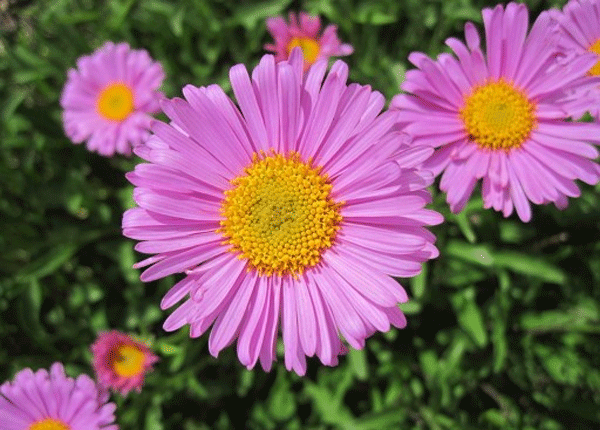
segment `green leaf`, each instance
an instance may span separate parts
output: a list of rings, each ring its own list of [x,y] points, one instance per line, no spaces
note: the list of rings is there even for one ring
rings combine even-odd
[[[452,300],[457,316],[459,324],[471,337],[478,347],[482,348],[486,346],[488,341],[487,331],[483,322],[483,318],[482,313],[475,301],[474,296],[474,286],[463,291],[454,294]]]
[[[405,421],[407,416],[407,410],[395,408],[394,409],[376,414],[362,416],[356,423],[357,429],[372,430],[377,430],[395,428],[401,423]]]
[[[448,242],[446,249],[446,255],[458,258],[478,265],[487,266],[493,265],[495,256],[492,256],[487,247],[483,245],[474,245],[458,240],[452,240]]]
[[[290,384],[287,373],[281,368],[279,368],[278,373],[272,388],[271,388],[268,400],[268,410],[270,415],[277,421],[284,421],[292,417],[296,410],[296,405],[295,398],[290,389]]]
[[[564,285],[566,281],[566,275],[562,270],[539,257],[535,257],[521,253],[509,251],[499,251],[494,253],[495,265],[498,267],[506,268],[514,272],[535,277],[547,282]]]
[[[40,279],[54,272],[65,263],[71,259],[79,247],[73,243],[68,243],[59,245],[53,247],[44,254],[27,265],[17,274],[16,279],[23,281],[32,278]]]
[[[498,373],[504,366],[508,353],[508,345],[506,337],[506,327],[504,323],[498,319],[496,319],[493,326],[492,333],[492,342],[494,346],[494,351],[493,372]]]
[[[528,331],[541,332],[563,331],[570,332],[579,332],[600,333],[600,327],[598,324],[600,321],[600,306],[592,299],[587,298],[582,300],[577,305],[565,310],[550,310],[538,313],[528,312],[523,314],[520,320],[520,324],[523,329]]]
[[[365,349],[357,350],[351,348],[347,356],[348,357],[350,366],[358,380],[363,381],[368,379],[369,373],[368,365],[367,360],[366,353]]]
[[[423,264],[421,272],[410,280],[412,288],[413,296],[417,299],[422,298],[425,292],[427,276],[428,268],[427,264]]]

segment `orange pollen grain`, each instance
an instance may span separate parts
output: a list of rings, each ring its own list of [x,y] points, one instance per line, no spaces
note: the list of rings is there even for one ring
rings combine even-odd
[[[311,162],[303,162],[298,153],[293,152],[286,156],[273,152],[269,156],[262,152],[253,156],[253,162],[244,169],[244,173],[230,181],[234,188],[226,191],[221,206],[222,220],[218,231],[224,236],[224,244],[230,245],[230,252],[239,253],[239,258],[248,260],[250,268],[254,268],[262,275],[289,275],[296,277],[321,261],[322,253],[332,245],[342,220],[340,209],[344,202],[335,202],[330,195],[332,187],[327,175],[321,173],[321,168],[312,167]]]
[[[524,92],[518,89],[511,83],[501,79],[494,81],[490,81],[474,88],[470,95],[465,98],[463,107],[458,113],[464,124],[470,140],[483,149],[507,151],[519,147],[527,140],[537,124],[535,113],[536,105],[528,99]]]

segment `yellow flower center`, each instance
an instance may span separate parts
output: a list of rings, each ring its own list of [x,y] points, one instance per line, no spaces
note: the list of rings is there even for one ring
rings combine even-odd
[[[500,150],[498,149],[508,150],[519,147],[529,136],[536,125],[536,119],[534,113],[536,108],[535,104],[528,100],[525,94],[512,84],[501,79],[497,81],[492,81],[475,88],[469,96],[465,98],[464,107],[459,111],[470,139],[483,149]]]
[[[134,111],[134,99],[132,90],[128,86],[121,82],[114,82],[105,87],[101,92],[97,101],[97,112],[108,120],[121,121],[127,118]]]
[[[118,347],[113,351],[114,356],[112,362],[113,369],[116,374],[122,377],[130,377],[138,375],[144,371],[145,353],[135,346],[126,344]]]
[[[37,421],[30,425],[27,430],[70,430],[70,426],[59,420],[51,418],[47,418],[40,421]]]
[[[288,157],[273,152],[270,156],[262,152],[254,155],[252,163],[244,169],[245,173],[231,180],[234,189],[226,191],[221,207],[222,220],[218,231],[226,238],[223,244],[231,245],[230,252],[240,252],[239,258],[247,259],[252,267],[262,275],[270,276],[275,273],[280,276],[289,274],[295,277],[306,269],[319,263],[324,250],[331,247],[342,218],[339,211],[342,204],[334,202],[330,196],[331,185],[326,174],[321,174],[321,168],[313,168],[310,162],[302,162],[298,153],[292,152]]]
[[[588,49],[588,50],[597,54],[600,56],[600,39],[599,39],[591,45]],[[600,61],[598,61],[588,72],[589,75],[593,75],[596,76],[600,75]]]
[[[301,37],[293,37],[287,46],[288,56],[295,47],[300,47],[302,50],[305,62],[309,64],[313,64],[316,60],[318,56],[320,50],[319,43],[315,40],[311,38]]]

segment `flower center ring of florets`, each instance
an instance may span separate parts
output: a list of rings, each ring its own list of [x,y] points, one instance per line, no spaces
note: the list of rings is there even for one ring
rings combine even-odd
[[[251,268],[255,269],[262,275],[270,276],[275,273],[280,276],[289,274],[295,277],[307,268],[318,264],[325,249],[331,247],[342,220],[339,209],[343,203],[333,201],[330,195],[331,185],[326,174],[321,174],[321,167],[313,168],[310,161],[302,162],[298,153],[293,152],[286,156],[273,152],[268,155],[262,152],[253,156],[253,162],[244,169],[244,173],[230,181],[234,188],[226,191],[221,207],[222,222],[219,231],[225,238],[224,244],[231,245],[230,252],[240,252],[239,258],[247,259]]]
[[[293,49],[297,47],[301,48],[305,61],[309,64],[313,64],[316,60],[318,56],[320,51],[320,47],[318,42],[312,38],[302,37],[293,37],[287,46],[288,57]]]
[[[97,101],[97,112],[108,120],[117,121],[121,121],[127,118],[134,110],[134,98],[132,90],[125,84],[121,82],[115,82],[108,85],[101,91]]]
[[[70,426],[69,426],[61,421],[51,418],[47,418],[40,421],[36,421],[30,426],[29,426],[28,430],[70,430]]]
[[[459,112],[471,141],[477,144],[481,149],[501,150],[508,150],[520,147],[526,140],[536,125],[536,119],[534,113],[537,107],[526,96],[526,95],[512,84],[500,79],[474,88],[471,94],[465,98],[464,106]]]
[[[138,375],[144,370],[144,366],[145,356],[143,351],[133,345],[120,345],[111,353],[112,363],[112,367],[116,374],[122,377],[130,377]]]
[[[600,56],[600,39],[597,39],[588,49],[589,51],[594,53]],[[600,61],[598,61],[588,72],[589,75],[595,76],[599,76],[600,74]]]

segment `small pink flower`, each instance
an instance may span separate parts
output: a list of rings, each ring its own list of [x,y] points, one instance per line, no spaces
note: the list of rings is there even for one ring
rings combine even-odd
[[[147,136],[152,118],[149,114],[157,112],[159,108],[158,102],[162,95],[157,89],[162,83],[164,74],[161,64],[152,60],[146,50],[132,50],[127,43],[114,44],[108,41],[105,45],[90,55],[79,58],[76,69],[69,70],[68,77],[61,96],[60,103],[64,110],[63,119],[65,133],[76,144],[87,141],[87,148],[104,156],[112,156],[115,152],[130,156],[132,147],[142,143]]]
[[[102,393],[90,377],[86,375],[81,375],[74,379],[65,375],[63,365],[57,362],[52,365],[49,372],[45,369],[41,369],[35,372],[28,368],[22,370],[16,374],[12,381],[7,381],[0,386],[0,429],[7,430],[118,430],[118,426],[113,423],[115,419],[114,412],[116,407],[114,403],[107,403],[108,397],[107,393]]]
[[[566,65],[556,60],[560,53],[556,43],[557,35],[548,12],[541,13],[528,33],[528,10],[524,4],[510,3],[505,7],[499,6],[483,9],[486,54],[482,51],[479,34],[472,22],[465,25],[466,45],[452,37],[445,42],[457,55],[443,53],[434,61],[422,53],[414,52],[408,58],[418,69],[408,71],[402,89],[409,94],[398,95],[392,100],[391,109],[400,110],[399,121],[405,126],[404,131],[413,137],[415,144],[432,145],[438,149],[422,166],[437,175],[443,172],[440,183],[452,211],[459,212],[466,204],[477,183],[481,178],[484,207],[501,211],[506,218],[516,209],[521,221],[531,220],[530,202],[537,204],[553,203],[561,209],[567,206],[569,197],[579,197],[580,191],[574,181],[579,179],[589,184],[596,184],[600,177],[600,167],[595,161],[599,152],[592,144],[600,144],[600,128],[598,124],[570,122],[564,120],[569,109],[567,98],[582,88],[600,84],[600,79],[588,76],[587,72],[596,61],[594,53],[583,54]]]
[[[275,44],[268,44],[264,45],[265,50],[275,53],[276,62],[288,59],[293,48],[300,47],[304,53],[305,69],[320,59],[327,59],[333,56],[345,56],[353,53],[353,47],[348,44],[342,44],[336,34],[337,27],[333,25],[328,25],[321,34],[321,24],[319,16],[311,16],[304,12],[299,12],[298,17],[290,11],[288,25],[282,17],[267,18],[266,25],[268,30],[274,39]]]
[[[152,370],[152,367],[159,359],[147,346],[124,333],[113,331],[101,333],[91,348],[93,355],[93,366],[100,385],[120,392],[124,397],[131,389],[135,389],[140,393],[146,373]]]

